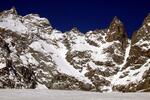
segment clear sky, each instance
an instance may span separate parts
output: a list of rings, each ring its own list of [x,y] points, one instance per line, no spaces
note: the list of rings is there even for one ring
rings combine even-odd
[[[90,30],[105,28],[107,28],[114,16],[118,16],[120,19],[124,24],[127,32],[130,38],[133,32],[139,28],[147,14],[150,13],[150,0],[0,0],[0,11],[2,11],[6,9],[10,9],[13,6],[15,6],[17,10],[20,15],[25,15],[31,13],[38,13],[40,16],[48,18],[51,23],[53,27],[64,32],[65,31],[69,31],[72,27],[76,27],[82,32],[86,32]]]

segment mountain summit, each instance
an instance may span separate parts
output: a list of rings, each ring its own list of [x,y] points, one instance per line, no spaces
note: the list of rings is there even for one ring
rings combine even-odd
[[[46,18],[40,18],[40,16],[36,14],[31,14],[24,16],[17,15],[17,11],[13,7],[11,10],[7,10],[0,13],[0,88],[33,89],[62,89],[79,90],[94,91],[105,92],[118,91],[125,92],[146,91],[150,91],[150,29],[149,16],[145,19],[144,23],[139,30],[135,32],[131,40],[127,38],[127,35],[123,24],[116,16],[113,20],[108,28],[106,29],[90,31],[85,34],[80,33],[80,31],[76,28],[74,28],[70,31],[63,33],[53,28],[50,23]]]

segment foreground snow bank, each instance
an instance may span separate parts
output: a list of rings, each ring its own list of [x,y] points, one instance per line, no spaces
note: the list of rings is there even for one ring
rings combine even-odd
[[[149,100],[150,96],[149,93],[105,93],[91,92],[75,91],[71,91],[55,90],[43,90],[45,89],[41,90],[10,90],[4,89],[6,90],[0,90],[0,100],[36,100],[34,99],[39,100]]]

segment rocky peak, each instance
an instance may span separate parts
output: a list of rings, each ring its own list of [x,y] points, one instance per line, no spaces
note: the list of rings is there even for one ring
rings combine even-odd
[[[122,22],[116,17],[115,16],[111,23],[108,29],[106,39],[107,42],[118,41],[120,41],[122,45],[123,49],[125,49],[127,44],[127,39],[128,41],[127,36],[127,34],[126,34],[124,26]]]
[[[3,17],[11,14],[16,15],[17,15],[17,12],[15,7],[13,7],[9,10],[6,10],[0,13],[1,17]]]
[[[150,12],[144,20],[143,25],[146,25],[150,26]]]
[[[110,31],[116,31],[118,33],[124,33],[125,31],[123,23],[119,20],[119,18],[115,16],[110,25],[109,28]]]
[[[71,39],[69,40],[74,40],[75,39],[82,34],[81,33],[77,28],[78,27],[74,27],[69,31],[65,32],[65,36],[69,38]]]
[[[139,41],[144,41],[142,42],[147,41],[149,41],[150,39],[150,14],[148,14],[148,15],[144,20],[142,25],[140,29],[133,34],[132,39],[132,44],[134,44]]]
[[[122,24],[122,23],[118,17],[116,16],[114,17],[112,22],[118,24]]]
[[[8,11],[12,14],[16,14],[17,16],[17,11],[15,7],[13,7]]]
[[[77,34],[81,33],[77,27],[73,27],[70,32],[76,33]]]

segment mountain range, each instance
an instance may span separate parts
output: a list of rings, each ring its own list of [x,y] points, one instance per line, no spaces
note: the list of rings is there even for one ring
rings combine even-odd
[[[0,88],[31,89],[50,89],[73,90],[95,91],[102,92],[111,92],[115,91],[124,92],[138,92],[136,91],[146,92],[150,91],[150,14],[145,18],[139,30],[135,31],[131,39],[128,38],[127,33],[123,24],[116,16],[110,24],[106,29],[99,29],[82,33],[76,28],[72,28],[71,30],[66,32],[62,32],[52,27],[50,23],[46,18],[42,18],[37,14],[29,14],[25,16],[18,15],[18,14],[15,8],[12,9],[4,11],[0,13]]]

